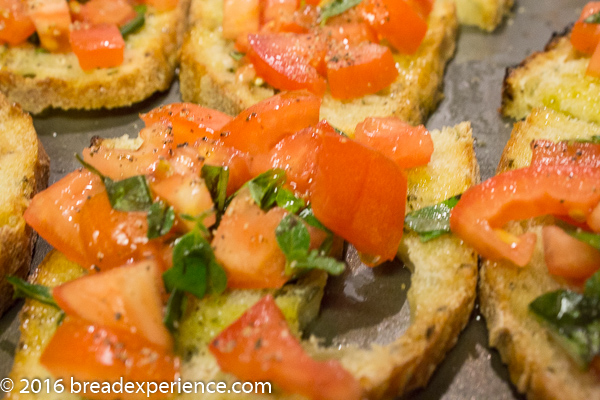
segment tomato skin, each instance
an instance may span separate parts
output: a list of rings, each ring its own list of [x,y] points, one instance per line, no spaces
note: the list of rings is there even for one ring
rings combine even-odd
[[[408,2],[412,8],[416,10],[423,18],[426,18],[431,12],[433,8],[433,6],[434,0],[408,0]]]
[[[333,360],[319,362],[310,358],[290,331],[284,317],[271,295],[266,295],[212,341],[209,347],[210,352],[215,356],[222,370],[233,374],[242,380],[271,381],[287,392],[300,394],[315,400],[332,400],[337,399],[360,400],[362,392],[359,384],[350,373],[343,369],[339,362]]]
[[[354,245],[359,251],[381,261],[394,259],[403,234],[407,185],[406,177],[401,169],[391,160],[380,153],[347,138],[325,135],[323,139],[322,147],[317,156],[317,170],[315,174],[311,200],[314,213],[318,220],[335,233]]]
[[[107,270],[118,267],[130,262],[156,256],[159,250],[159,241],[147,239],[148,226],[145,212],[124,212],[115,210],[111,207],[107,193],[103,191],[90,198],[82,207],[79,215],[80,233],[86,256],[86,263],[81,265],[94,270]]]
[[[140,131],[140,137],[144,140],[139,149],[135,150],[116,149],[105,146],[101,142],[83,150],[83,159],[98,170],[104,175],[114,180],[122,180],[133,176],[153,173],[161,159],[167,158],[173,149],[173,136],[170,130],[160,125],[153,125],[153,126],[145,128]]]
[[[80,211],[89,197],[93,196],[105,190],[99,177],[85,169],[79,169],[69,174],[45,190],[37,194],[32,200],[24,215],[26,222],[53,247],[64,254],[68,259],[81,265],[86,265],[86,257],[83,242],[80,237]]]
[[[450,222],[451,230],[484,257],[493,260],[504,258],[519,266],[525,266],[531,258],[536,241],[536,236],[532,231],[516,238],[500,229],[511,220],[520,220],[544,215],[569,216],[581,222],[586,220],[600,200],[600,191],[598,187],[600,180],[600,169],[577,166],[533,166],[503,173],[467,190],[451,213]]]
[[[395,49],[402,53],[413,54],[417,51],[425,36],[427,31],[427,23],[423,17],[405,0],[364,0],[358,6],[364,18],[379,35],[388,40]]]
[[[226,39],[235,39],[242,35],[258,32],[260,25],[260,0],[223,0],[223,37]]]
[[[23,42],[35,32],[35,26],[30,18],[27,14],[27,9],[24,3],[20,0],[0,0],[0,30],[0,43],[6,42],[10,45],[17,45]]]
[[[600,252],[591,246],[570,236],[560,228],[556,226],[544,226],[542,233],[544,248],[544,258],[550,274],[555,275],[574,280],[586,280],[600,268]]]
[[[357,45],[363,42],[368,42],[377,43],[377,36],[367,23],[363,22],[352,22],[348,23],[329,24],[323,27],[320,27],[316,33],[327,40],[333,40],[340,44],[347,45]]]
[[[51,52],[66,52],[70,50],[70,45],[69,41],[71,20],[69,8],[67,2],[63,0],[27,0],[29,7],[29,14],[36,28],[42,47]]]
[[[257,74],[273,87],[282,90],[297,90],[306,89],[318,96],[322,96],[326,90],[326,81],[318,72],[324,70],[324,62],[326,51],[325,44],[314,35],[308,34],[275,33],[248,34],[249,47],[247,57],[254,66]]]
[[[197,141],[205,137],[216,140],[220,129],[234,118],[226,114],[191,103],[174,103],[155,108],[147,113],[139,115],[147,126],[159,123],[172,128],[173,139],[175,147],[184,143],[192,145]]]
[[[90,0],[80,6],[79,16],[83,22],[87,22],[93,25],[107,24],[116,25],[122,25],[128,22],[136,16],[136,12],[130,3],[126,0]]]
[[[253,155],[268,152],[283,138],[304,128],[318,123],[321,102],[320,98],[306,91],[297,91],[293,92],[284,92],[260,102],[243,111],[229,123],[221,129],[221,140],[225,146],[231,146],[243,152],[247,152]]]
[[[396,67],[391,51],[388,47],[373,43],[366,43],[345,47],[328,54],[327,69],[327,77],[332,97],[340,99],[351,99],[375,93],[387,87],[394,82],[399,73]]]
[[[134,335],[127,332],[90,324],[83,319],[67,317],[58,328],[46,346],[40,358],[40,363],[57,379],[62,378],[69,386],[72,379],[79,382],[117,382],[122,378],[124,382],[174,382],[179,376],[179,360],[171,352],[153,344],[138,335]],[[119,396],[131,400],[146,398],[147,394],[126,394],[124,390]],[[89,388],[85,396],[92,399],[105,400],[107,393],[90,393]]]
[[[532,158],[531,165],[574,165],[587,166],[596,168],[600,168],[600,144],[577,142],[554,142],[547,140],[536,140],[531,143],[532,151]]]
[[[161,297],[163,286],[161,278],[161,268],[155,261],[147,260],[113,269],[102,273],[87,275],[54,288],[52,294],[59,307],[68,315],[81,318],[94,325],[127,332],[144,338],[155,345],[167,350],[173,350],[173,339],[162,322],[162,305]]]
[[[600,41],[600,24],[590,23],[583,22],[586,18],[600,11],[600,2],[589,2],[583,9],[580,17],[574,25],[571,32],[571,44],[578,50],[586,54],[592,54]]]
[[[96,68],[109,68],[118,66],[122,64],[124,59],[124,54],[125,42],[119,30],[116,25],[101,24],[71,31],[70,39],[70,43],[72,50],[78,58],[79,65],[85,72]]]
[[[407,123],[395,117],[370,117],[357,125],[355,132],[355,140],[364,145],[379,151],[393,160],[402,168],[411,168],[428,164],[434,149],[433,141],[427,129],[422,125],[414,127]]]

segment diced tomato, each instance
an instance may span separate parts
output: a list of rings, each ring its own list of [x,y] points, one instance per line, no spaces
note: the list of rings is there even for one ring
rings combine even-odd
[[[400,52],[408,54],[413,54],[417,51],[425,36],[427,31],[427,23],[423,17],[405,0],[364,0],[358,6],[364,18],[373,28],[379,35],[388,40],[393,47]]]
[[[315,361],[308,356],[290,330],[281,311],[280,311],[271,295],[267,295],[247,311],[236,321],[214,339],[209,348],[223,371],[231,373],[241,380],[270,381],[282,388],[286,392],[297,393],[314,400],[359,400],[363,394],[358,381],[335,360],[323,361]]]
[[[132,334],[136,334],[144,338],[148,341],[162,348],[172,350],[173,340],[162,321],[162,311],[163,305],[161,299],[162,288],[161,269],[155,261],[142,261],[131,265],[128,265],[97,274],[87,275],[54,288],[52,294],[59,307],[68,315],[82,318],[93,325],[106,327],[111,329],[124,330]]]
[[[519,266],[525,266],[531,258],[536,241],[536,236],[532,231],[517,238],[501,229],[508,221],[525,219],[545,215],[568,216],[580,222],[586,221],[600,200],[600,169],[577,166],[531,166],[531,167],[510,171],[496,176],[466,191],[457,205],[452,211],[450,219],[451,230],[484,257],[491,259],[506,259]]]
[[[291,18],[287,18],[283,17],[278,19],[276,24],[277,28],[275,31],[283,32],[304,33],[308,33],[309,29],[317,25],[319,14],[318,8],[314,5],[311,5],[306,2],[308,4],[299,10],[295,11]]]
[[[357,125],[355,132],[355,140],[364,145],[379,151],[393,160],[402,168],[411,168],[428,164],[434,149],[433,142],[429,133],[425,127],[421,125],[414,127],[407,123],[395,117],[370,117]]]
[[[176,8],[179,2],[179,0],[144,0],[145,3],[155,8],[158,12],[168,11],[172,10]]]
[[[124,59],[124,54],[125,42],[119,30],[116,25],[102,24],[104,25],[95,25],[72,30],[70,37],[70,44],[73,51],[77,57],[80,67],[85,71],[91,70],[97,68],[107,68],[116,67],[122,64]]]
[[[589,76],[596,77],[596,78],[600,77],[600,42],[599,42],[590,59],[588,66],[586,70],[586,75]]]
[[[300,4],[299,0],[263,0],[261,3],[261,24],[267,23],[271,21],[283,18],[291,18],[296,10],[297,10]]]
[[[343,45],[357,45],[364,42],[377,42],[377,36],[367,23],[363,22],[359,22],[357,23],[331,24],[318,28],[318,33],[324,40],[333,41]]]
[[[136,13],[132,5],[126,0],[91,0],[81,5],[79,15],[82,21],[87,22],[93,25],[107,24],[114,25],[122,25],[128,22],[136,16]]]
[[[82,265],[93,270],[106,270],[118,267],[133,261],[155,256],[158,252],[159,243],[155,240],[150,241],[147,237],[148,228],[146,212],[124,212],[114,210],[111,206],[106,191],[95,195],[85,202],[79,214],[80,232],[86,256],[86,263]]]
[[[260,25],[260,0],[223,0],[223,26],[222,34],[225,39],[235,39],[239,36],[258,32]]]
[[[251,175],[256,176],[270,169],[277,168],[285,170],[287,179],[285,186],[291,189],[298,195],[302,197],[310,197],[310,191],[313,181],[317,163],[317,155],[320,150],[322,142],[322,136],[326,134],[337,136],[335,130],[325,121],[321,121],[314,127],[305,128],[293,135],[284,138],[267,154],[257,156],[253,159]]]
[[[364,42],[356,46],[341,46],[327,55],[327,77],[332,96],[339,99],[349,99],[375,93],[389,86],[394,82],[399,73],[396,67],[391,51],[388,47],[373,43]]]
[[[600,24],[594,23],[588,23],[584,22],[585,19],[594,14],[600,12],[600,2],[589,2],[583,9],[579,19],[574,25],[571,32],[571,37],[570,39],[573,46],[580,51],[587,54],[592,54],[600,41]]]
[[[414,9],[425,19],[428,17],[431,12],[433,8],[434,0],[408,0],[409,5]]]
[[[213,208],[213,203],[211,195],[206,186],[205,182],[198,176],[191,174],[181,175],[175,174],[167,178],[152,183],[151,188],[154,193],[161,199],[173,207],[176,213],[197,216]],[[214,213],[204,220],[205,226],[210,227],[215,221]],[[183,221],[190,231],[196,224],[191,221]]]
[[[532,151],[532,158],[531,165],[576,165],[600,168],[600,144],[577,142],[567,142],[563,141],[558,143],[547,140],[536,140],[531,143]]]
[[[403,233],[407,187],[406,177],[400,168],[391,160],[380,153],[347,138],[325,135],[323,139],[322,147],[317,156],[317,169],[314,179],[312,199],[312,205],[315,216],[328,228],[354,245],[357,249],[373,260],[373,264],[393,259],[397,252]]]
[[[214,238],[211,244],[216,258],[226,271],[228,279],[228,288],[280,288],[290,278],[285,275],[285,257],[276,240],[275,230],[287,212],[283,209],[276,207],[266,212],[262,211],[252,198],[247,189],[232,200],[217,229],[214,233]]]
[[[585,243],[570,236],[560,228],[556,226],[545,226],[543,230],[544,256],[546,264],[550,273],[554,275],[576,280],[585,280],[595,273],[600,267],[600,251]]]
[[[104,145],[101,141],[83,150],[82,154],[85,161],[96,168],[103,174],[114,180],[119,180],[138,175],[149,174],[155,170],[160,160],[167,157],[174,147],[171,131],[160,125],[153,125],[153,126],[142,129],[139,134],[143,141],[140,147],[136,150],[115,149]]]
[[[42,47],[52,52],[66,52],[70,50],[70,43],[69,43],[71,19],[68,4],[65,0],[27,0],[29,7],[29,14],[36,28]]]
[[[248,35],[249,45],[247,56],[254,66],[257,74],[273,87],[282,90],[293,90],[306,89],[320,97],[325,93],[326,87],[325,79],[318,72],[324,73],[324,63],[326,52],[325,43],[316,36],[309,34],[274,33]]]
[[[14,46],[23,42],[35,32],[35,26],[28,15],[26,5],[20,0],[0,0],[0,43],[7,43]]]
[[[284,92],[260,102],[243,111],[229,123],[221,129],[221,141],[227,146],[231,146],[241,151],[253,154],[267,153],[283,138],[304,128],[318,123],[321,102],[320,98],[306,91],[298,91],[294,92]]]
[[[86,265],[86,260],[84,246],[80,236],[80,212],[88,198],[104,191],[104,186],[99,177],[85,169],[80,169],[69,174],[45,190],[37,194],[32,200],[24,214],[25,221],[53,247],[64,254],[68,259],[81,265]]]
[[[139,116],[147,126],[157,123],[172,127],[174,145],[179,145],[185,143],[194,144],[196,141],[205,137],[214,140],[218,139],[218,132],[226,123],[230,122],[233,118],[226,114],[191,103],[175,103],[167,105],[161,106]]]
[[[227,167],[229,171],[229,178],[227,188],[227,195],[229,196],[239,189],[245,182],[251,179],[249,168],[250,161],[248,155],[232,147],[222,146],[221,144],[208,141],[199,144],[197,150],[200,157],[204,159],[204,163],[207,165]]]
[[[166,178],[174,174],[178,174],[183,175],[188,174],[192,174],[196,176],[200,176],[201,169],[204,164],[204,158],[199,155],[197,148],[183,145],[172,150],[172,155],[169,159],[159,163],[154,173],[149,177],[152,181]]]
[[[58,327],[40,357],[40,362],[52,375],[56,379],[62,378],[66,386],[70,386],[72,380],[80,384],[92,382],[117,382],[122,378],[124,382],[155,382],[159,384],[164,381],[169,384],[179,378],[179,360],[169,351],[146,340],[140,336],[123,331],[90,324],[79,318],[67,317]],[[92,393],[88,386],[85,396],[92,399],[107,400],[107,393]],[[119,396],[129,400],[146,398],[147,393],[119,394]],[[74,385],[67,390],[72,392],[83,389]],[[152,396],[168,396],[157,393]]]
[[[587,221],[588,226],[594,231],[598,233],[600,233],[600,205],[599,203],[594,209],[588,218]]]

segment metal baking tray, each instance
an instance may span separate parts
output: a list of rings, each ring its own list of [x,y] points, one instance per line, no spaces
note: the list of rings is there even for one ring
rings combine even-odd
[[[470,120],[476,139],[476,151],[483,179],[493,175],[503,148],[508,139],[514,121],[502,118],[499,114],[502,81],[507,67],[517,64],[533,51],[542,50],[554,31],[561,31],[578,17],[585,0],[517,0],[511,14],[495,32],[490,34],[468,27],[461,27],[455,56],[448,66],[444,82],[445,98],[426,124],[429,129],[437,129]],[[398,261],[373,270],[361,266],[342,277],[332,279],[327,288],[321,315],[312,327],[312,332],[328,341],[340,341],[361,344],[372,342],[386,343],[405,329],[410,321],[406,292],[410,284],[410,274]],[[507,370],[496,351],[488,347],[485,323],[476,306],[469,323],[460,336],[456,345],[437,369],[426,388],[408,394],[402,399],[522,399],[509,381]],[[170,89],[132,107],[110,111],[68,112],[54,110],[34,118],[35,127],[51,159],[51,184],[79,165],[73,155],[89,145],[92,136],[115,137],[125,134],[135,136],[142,125],[137,115],[159,105],[180,100],[178,81]],[[18,312],[23,302],[18,302],[0,321],[0,379],[8,375],[18,340]],[[40,239],[34,253],[34,267],[38,264],[51,247]],[[357,259],[350,254],[347,258],[351,263],[358,264]]]

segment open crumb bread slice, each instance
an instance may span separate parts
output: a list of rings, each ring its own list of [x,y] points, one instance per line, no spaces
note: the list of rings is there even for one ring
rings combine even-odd
[[[501,111],[504,115],[519,119],[525,118],[536,107],[546,107],[586,121],[600,123],[600,79],[584,75],[591,58],[579,52],[572,46],[567,33],[554,36],[543,51],[534,53],[527,58],[517,67],[507,69],[502,92],[502,106]]]
[[[7,275],[14,275],[23,278],[27,276],[29,272],[33,247],[36,236],[30,227],[26,225],[23,214],[34,194],[46,187],[49,173],[49,159],[38,139],[30,116],[24,112],[16,105],[9,103],[7,99],[0,94],[0,252],[0,315],[12,304],[12,286],[4,280]]]
[[[465,25],[476,26],[486,31],[490,32],[497,28],[504,18],[509,12],[513,5],[513,0],[456,0],[457,12],[459,23]]]
[[[525,393],[532,399],[600,399],[600,382],[593,372],[582,371],[552,337],[550,333],[528,310],[529,304],[540,295],[564,287],[550,275],[544,261],[541,231],[544,221],[537,219],[521,224],[513,224],[510,228],[512,233],[521,234],[525,230],[536,232],[538,236],[537,246],[531,261],[525,268],[516,267],[509,262],[498,262],[484,261],[480,272],[480,290],[481,310],[487,321],[490,345],[498,349],[503,359],[508,365],[511,378],[519,391]],[[528,166],[532,156],[530,145],[533,139],[546,139],[554,141],[589,138],[600,133],[600,126],[581,121],[547,109],[535,109],[526,120],[515,124],[511,137],[505,149],[497,173]]]
[[[442,98],[441,88],[445,65],[454,52],[457,29],[456,11],[454,1],[438,0],[429,18],[429,30],[417,53],[411,56],[394,54],[400,74],[390,87],[378,93],[349,101],[335,100],[329,93],[325,94],[320,115],[337,128],[349,133],[353,132],[357,123],[370,116],[395,116],[413,124],[422,123]],[[234,115],[253,104],[273,95],[275,91],[269,87],[237,82],[235,70],[241,65],[229,55],[234,49],[234,42],[222,38],[223,0],[193,0],[190,10],[190,30],[184,42],[181,61],[180,86],[183,100],[193,102]]]
[[[156,92],[168,89],[174,76],[178,60],[178,53],[186,27],[186,17],[190,0],[180,0],[174,11],[158,12],[149,7],[144,26],[137,32],[127,36],[123,63],[120,67],[97,69],[88,72],[82,70],[74,53],[57,54],[38,51],[36,47],[28,44],[14,47],[0,46],[0,89],[11,101],[18,102],[27,111],[38,113],[49,107],[68,109],[93,109],[123,107],[144,100]]]
[[[412,315],[412,322],[405,333],[388,345],[365,348],[347,347],[341,350],[322,348],[312,341],[304,342],[305,346],[316,358],[336,358],[357,377],[369,398],[389,398],[425,384],[448,349],[454,345],[460,332],[468,320],[474,303],[477,277],[477,255],[454,236],[447,235],[423,244],[415,234],[406,234],[399,254],[413,271],[411,288],[408,294]],[[220,371],[214,358],[208,351],[207,345],[222,329],[232,322],[261,297],[266,291],[238,290],[192,302],[181,325],[176,341],[182,360],[181,381],[217,381],[234,382],[236,378]],[[430,165],[410,170],[408,210],[415,209],[434,204],[463,191],[479,181],[479,171],[474,152],[470,124],[464,123],[455,127],[431,132],[435,147]],[[59,316],[58,310],[28,299],[21,315],[21,338],[10,377],[16,382],[25,377],[48,377],[49,373],[38,363],[40,355],[56,327]],[[325,282],[323,274],[313,274],[295,284],[291,284],[273,293],[294,331],[298,331],[317,314]],[[82,268],[53,251],[36,271],[34,282],[51,286],[76,278],[82,274]],[[8,399],[68,399],[76,396],[61,394],[20,394],[18,389],[8,395]],[[218,399],[264,398],[256,394],[245,396],[241,394],[217,394]],[[121,140],[118,147],[133,146],[138,142]],[[294,399],[300,397],[276,392],[276,397]],[[200,394],[189,394],[189,398],[199,398]]]

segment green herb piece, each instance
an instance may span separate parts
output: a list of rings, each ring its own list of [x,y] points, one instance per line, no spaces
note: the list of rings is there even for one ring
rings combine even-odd
[[[327,228],[315,217],[313,212],[312,207],[309,206],[301,211],[298,216],[303,219],[308,225],[318,228],[327,232],[330,232],[328,228]]]
[[[310,244],[310,235],[306,227],[300,218],[292,214],[289,214],[282,219],[275,232],[277,241],[286,258],[286,273],[292,275],[298,270],[321,269],[333,275],[339,275],[345,270],[345,264],[331,257],[327,257],[324,253],[319,250],[309,250]]]
[[[171,293],[166,306],[165,315],[163,319],[164,325],[173,333],[178,327],[178,323],[181,319],[184,314],[187,303],[187,298],[184,292],[178,289],[174,289]]]
[[[277,194],[286,179],[285,171],[281,169],[273,169],[259,175],[247,183],[251,195],[257,205],[259,205],[262,210],[266,211],[272,207],[276,202]]]
[[[233,52],[232,50],[229,54],[234,60],[238,61],[242,59],[245,55],[246,54],[235,50]]]
[[[277,191],[276,198],[276,205],[284,209],[293,214],[295,214],[299,211],[305,207],[305,203],[303,199],[297,197],[289,190],[282,188]]]
[[[20,278],[13,276],[7,276],[6,279],[14,288],[14,298],[31,298],[45,304],[59,308],[52,295],[52,289],[46,286],[34,284],[32,284]]]
[[[77,154],[76,158],[86,169],[99,176],[104,183],[111,206],[114,210],[127,212],[136,211],[147,211],[151,206],[153,202],[147,181],[145,176],[141,175],[135,176],[118,181],[114,181],[110,178],[105,176],[93,166],[86,162]]]
[[[600,135],[595,135],[589,138],[583,139],[568,140],[566,141],[569,145],[570,142],[587,143],[596,144],[600,144]]]
[[[600,271],[587,280],[583,294],[578,293],[563,289],[544,294],[535,299],[529,306],[530,311],[544,321],[551,329],[560,343],[574,359],[583,367],[588,367],[593,358],[600,353]]]
[[[456,206],[461,196],[457,195],[432,206],[427,207],[408,213],[405,218],[405,226],[415,232],[418,233],[422,242],[426,242],[442,235],[450,232],[450,225],[449,220],[451,210]]]
[[[321,11],[321,25],[325,25],[327,20],[332,17],[340,14],[359,4],[363,0],[333,0],[324,6]]]
[[[124,38],[130,34],[135,32],[141,28],[145,23],[145,14],[148,8],[144,5],[135,5],[134,8],[136,15],[132,20],[120,28],[121,34]]]
[[[592,23],[596,24],[600,23],[600,12],[595,12],[597,13],[592,14],[586,18],[584,20],[585,23]]]
[[[215,211],[211,209],[203,212],[197,216],[192,216],[188,214],[180,214],[179,217],[187,221],[193,222],[196,224],[194,228],[198,230],[206,238],[210,236],[209,231],[204,224],[204,220],[211,214]]]
[[[227,203],[227,195],[226,191],[229,178],[229,169],[226,167],[203,165],[201,172],[201,176],[204,180],[215,204],[217,212],[217,225],[221,218],[221,217],[225,210]]]
[[[161,201],[152,204],[150,207],[147,215],[148,229],[147,237],[150,239],[158,238],[168,233],[171,229],[174,223],[175,217],[175,213],[173,207],[168,205]]]

